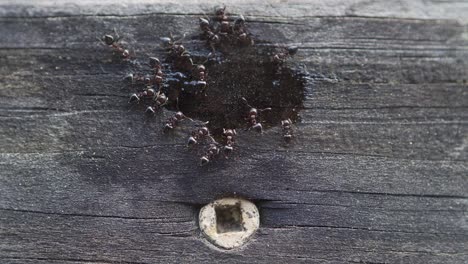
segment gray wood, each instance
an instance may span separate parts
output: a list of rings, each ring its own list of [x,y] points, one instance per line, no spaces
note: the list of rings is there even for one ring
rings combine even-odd
[[[48,1],[39,1],[34,7],[20,1],[0,4],[0,263],[270,263],[468,263],[468,96],[467,77],[468,71],[467,4],[463,2],[411,1],[394,4],[383,1],[328,1],[273,4],[269,2],[249,3],[242,1],[229,3],[228,9],[247,14],[249,27],[255,35],[273,43],[301,45],[296,59],[308,75],[305,100],[294,144],[281,143],[279,127],[268,130],[261,136],[241,132],[238,140],[239,150],[235,158],[200,168],[193,154],[186,150],[184,132],[169,137],[162,134],[161,123],[172,113],[166,110],[151,119],[127,104],[129,89],[120,79],[130,69],[125,64],[112,62],[109,51],[97,43],[96,37],[117,28],[138,54],[164,55],[156,48],[159,37],[184,31],[190,36],[198,34],[197,17],[216,3],[182,2],[178,6],[162,0],[158,6],[144,1],[137,5],[114,5],[106,1],[96,4],[90,1],[75,5],[67,1],[55,7]],[[261,209],[261,228],[252,241],[241,249],[227,252],[218,250],[204,242],[197,225],[197,214],[201,206],[219,197],[236,194],[250,199]],[[189,38],[184,44],[191,50],[199,49],[204,43]]]

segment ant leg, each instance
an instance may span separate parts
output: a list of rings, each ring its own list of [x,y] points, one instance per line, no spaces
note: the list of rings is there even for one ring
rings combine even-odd
[[[214,57],[214,52],[211,52],[207,55],[206,60],[199,64],[197,65],[203,65],[208,62],[211,57]],[[214,48],[213,46],[212,48]]]
[[[179,43],[186,37],[186,33],[184,33],[182,37],[176,41],[173,42],[175,43]],[[172,33],[171,36],[172,38]]]
[[[185,119],[187,119],[192,122],[195,122],[193,119],[184,115]]]
[[[159,105],[160,109],[161,108],[169,103],[168,102],[167,100],[165,103],[164,101],[164,103]]]
[[[218,144],[219,144],[211,135],[207,135],[207,137],[213,142],[211,143]]]
[[[148,106],[145,112],[145,113],[150,114],[154,114],[155,112],[155,107],[149,106]]]
[[[116,43],[120,41],[122,38],[118,33],[115,27],[114,26],[113,31],[116,37],[115,41]]]
[[[177,96],[176,101],[176,108],[179,112],[180,111],[179,104],[179,99]]]
[[[259,112],[270,111],[273,109],[269,107],[268,108],[260,109],[258,109]]]
[[[135,94],[132,94],[128,102],[128,103],[135,102],[136,100],[137,104],[140,100],[140,99],[137,94],[133,93]]]
[[[210,46],[212,50],[211,54],[212,53],[215,54],[216,53],[215,44],[214,43],[210,41]]]
[[[246,106],[250,107],[248,108],[253,108],[248,102],[246,98],[244,97],[241,98],[241,99],[244,104],[246,104]]]
[[[107,45],[102,38],[96,37],[97,40],[101,43],[107,46]]]

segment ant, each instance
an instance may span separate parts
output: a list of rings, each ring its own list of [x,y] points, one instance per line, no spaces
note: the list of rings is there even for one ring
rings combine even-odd
[[[171,130],[172,130],[177,127],[179,123],[185,119],[189,119],[189,120],[193,121],[193,120],[184,115],[181,111],[179,111],[174,114],[174,115],[167,119],[167,120],[164,126],[164,130],[165,132]]]
[[[127,59],[130,57],[130,52],[126,49],[121,46],[119,42],[119,41],[123,38],[119,36],[115,28],[114,29],[115,37],[109,34],[105,35],[100,39],[99,40],[104,44],[110,47],[122,57],[122,58]]]
[[[137,93],[133,93],[130,97],[129,102],[137,101],[138,103],[141,99],[142,98],[153,98],[156,94],[155,90],[151,88],[147,88],[147,89],[141,92]],[[159,95],[159,92],[158,93]]]
[[[207,76],[206,67],[203,65],[209,60],[213,53],[209,53],[206,60],[200,64],[192,64],[192,69],[191,74],[196,80],[196,81],[192,83],[200,89],[196,92],[200,91],[204,94],[206,95]]]
[[[174,40],[172,33],[170,33],[170,37],[165,37],[161,38],[162,43],[162,47],[168,51],[170,57],[173,61],[174,67],[187,72],[191,71],[193,66],[193,62],[190,54],[180,42],[181,40],[185,38],[185,34],[178,40]]]
[[[241,14],[234,22],[233,28],[233,32],[238,33],[242,33],[246,31],[245,24],[245,19],[243,15]]]
[[[284,48],[282,49],[284,50],[278,53],[273,56],[273,62],[278,63],[276,64],[281,64],[285,61],[287,57],[292,56],[293,56],[297,53],[298,49],[298,47],[296,46],[290,46],[292,47]]]
[[[292,122],[291,119],[287,118],[289,119],[283,120],[281,121],[281,125],[283,133],[283,137],[286,142],[290,142],[293,136]]]
[[[175,41],[171,32],[169,37],[164,37],[160,38],[161,42],[161,46],[168,51],[169,55],[173,57],[179,57],[186,53],[185,47],[181,44],[180,44],[183,39],[185,38],[185,33],[180,39],[176,40]]]
[[[199,143],[199,141],[207,138],[211,139],[214,143],[215,142],[214,138],[211,135],[207,126],[206,125],[210,122],[204,122],[201,127],[196,130],[192,131],[191,136],[189,137],[187,145],[190,147],[191,146],[193,146]]]
[[[162,83],[163,79],[162,67],[161,63],[159,59],[155,57],[150,57],[149,60],[149,65],[150,67],[153,71],[153,76],[154,84],[155,82],[158,86]]]
[[[240,45],[243,46],[250,46],[254,44],[254,42],[250,35],[247,31],[247,29],[245,25],[245,19],[243,15],[240,15],[235,21],[232,30],[237,36],[237,40]]]
[[[225,140],[225,144],[224,149],[223,148],[225,154],[230,154],[233,150],[234,142],[234,138],[237,134],[235,129],[224,129],[223,127],[223,136]]]
[[[162,66],[158,58],[154,57],[150,57],[149,60],[149,64],[148,64],[153,72],[153,76],[151,77],[146,76],[139,74],[135,74],[131,73],[124,77],[124,79],[133,83],[137,82],[144,83],[147,85],[151,85],[155,84],[159,86],[160,86],[163,81],[163,77]]]
[[[193,74],[194,74],[196,79],[199,81],[205,82],[206,85],[206,75],[207,77],[206,71],[206,67],[202,64],[197,64],[199,65],[194,65],[194,67]]]
[[[226,6],[215,8],[215,15],[212,19],[200,18],[199,22],[200,28],[205,35],[214,53],[215,51],[215,46],[221,43],[222,40],[226,40],[231,43],[237,43],[241,46],[247,46],[255,44],[249,35],[245,26],[245,18],[241,15],[235,19],[232,27],[226,14]]]
[[[215,53],[215,46],[219,44],[221,40],[219,36],[220,35],[215,34],[212,29],[211,24],[209,20],[204,18],[200,18],[199,21],[200,27],[202,31],[205,35],[211,48],[212,48],[213,53]]]
[[[226,15],[226,6],[219,6],[215,7],[215,19],[218,21],[225,21],[229,18]]]
[[[161,46],[165,49],[170,52],[175,52],[181,54],[186,49],[179,43],[185,38],[185,34],[179,39],[178,40],[174,40],[174,37],[172,33],[171,32],[169,37],[164,37],[160,38],[161,42]]]
[[[248,116],[248,117],[244,119],[247,120],[249,127],[248,126],[247,130],[253,129],[260,133],[262,133],[262,124],[258,121],[259,115],[259,113],[261,113],[265,111],[269,111],[273,110],[270,108],[259,109],[255,108],[248,104],[248,101],[243,97],[242,96],[242,101],[250,108]]]
[[[133,84],[137,82],[140,83],[145,83],[143,84],[151,85],[152,80],[151,79],[150,77],[146,76],[136,73],[130,73],[124,77],[124,80],[132,83]]]
[[[161,108],[168,103],[168,97],[163,93],[159,91],[153,97],[154,106],[148,106],[146,110],[146,113],[154,114],[157,110]]]
[[[211,161],[219,154],[220,150],[217,143],[215,142],[214,142],[210,144],[207,150],[204,155],[200,158],[200,166],[203,166],[207,164]]]

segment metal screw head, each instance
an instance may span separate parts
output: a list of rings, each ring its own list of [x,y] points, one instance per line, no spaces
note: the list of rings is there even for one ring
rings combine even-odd
[[[200,228],[208,240],[213,244],[224,249],[231,249],[239,247],[245,244],[252,236],[259,227],[260,222],[258,209],[253,203],[243,199],[235,198],[224,198],[212,202],[201,209],[199,215],[199,222]]]

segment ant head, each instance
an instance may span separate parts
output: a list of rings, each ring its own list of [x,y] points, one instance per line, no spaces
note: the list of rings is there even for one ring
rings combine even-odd
[[[258,114],[258,112],[256,108],[251,108],[249,112],[249,115],[252,116],[257,116]]]
[[[155,93],[154,89],[150,88],[148,89],[147,90],[147,94],[150,96],[154,95]],[[146,82],[146,77],[145,80]]]
[[[107,45],[112,45],[114,42],[114,37],[110,35],[105,35],[102,37],[102,41]]]
[[[209,21],[207,19],[203,18],[199,18],[200,27],[204,27],[209,26]]]
[[[199,129],[200,133],[202,133],[204,135],[208,135],[209,133],[209,129],[208,128],[204,126],[205,127],[203,127]]]
[[[182,112],[178,111],[175,115],[176,119],[181,120],[184,118],[184,114]]]
[[[184,55],[185,47],[182,45],[178,45],[177,50],[178,48],[178,52],[182,54],[184,56],[190,56],[190,55],[189,53],[185,53]]]
[[[231,129],[225,129],[223,133],[224,133],[225,136],[231,136],[231,137],[235,135],[235,130]]]
[[[231,146],[225,146],[224,148],[224,152],[227,154],[229,154],[233,151],[233,147]]]
[[[292,47],[288,47],[288,50],[287,48],[289,55],[291,55],[291,56],[296,54],[298,50],[298,47],[296,46],[290,46]]]
[[[168,100],[167,96],[163,93],[160,93],[158,97],[159,99],[159,100],[163,101],[167,101]]]
[[[210,40],[214,42],[215,43],[219,43],[220,39],[218,35],[217,34],[213,34],[210,38]]]
[[[173,44],[172,39],[168,37],[162,37],[161,39],[160,37],[161,43],[161,47],[166,48],[170,48]]]
[[[205,72],[206,69],[205,66],[200,64],[200,65],[197,66],[197,70],[200,72]]]
[[[197,140],[192,136],[190,137],[189,138],[187,144],[188,146],[192,146],[196,144],[197,142]]]
[[[155,67],[160,65],[161,64],[159,59],[155,57],[150,57],[149,60],[149,64],[151,68],[155,68]]]
[[[262,132],[262,124],[260,123],[258,123],[253,126],[252,127],[255,131],[260,132]]]
[[[243,15],[241,14],[235,21],[235,25],[240,25],[244,23],[245,21],[245,19]]]
[[[218,16],[223,16],[225,14],[226,6],[218,6],[216,7],[215,8],[215,14]]]
[[[204,156],[200,158],[200,166],[203,166],[209,163],[210,160],[209,159],[207,156]]]
[[[127,74],[124,78],[124,80],[128,82],[132,82],[133,81],[133,77],[134,77],[132,73]]]
[[[247,34],[245,33],[241,33],[243,34],[239,34],[238,38],[241,40],[246,40],[247,38]]]
[[[128,58],[130,56],[130,52],[128,50],[124,50],[122,54],[122,55],[124,58]]]

